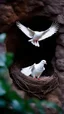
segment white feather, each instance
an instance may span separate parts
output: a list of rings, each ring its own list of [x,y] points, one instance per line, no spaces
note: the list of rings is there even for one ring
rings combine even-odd
[[[26,27],[19,22],[16,22],[16,24],[21,31],[27,36],[30,38],[32,38],[34,34],[34,33],[31,29]]]
[[[30,42],[34,45],[38,47],[40,47],[38,40],[37,42],[32,41],[34,40],[32,39],[27,41]]]
[[[42,35],[42,37],[38,40],[40,41],[45,39],[51,36],[55,33],[57,32],[58,28],[58,24],[57,23],[53,23],[50,28],[45,31],[44,32]]]
[[[23,68],[22,67],[21,73],[25,74],[23,75],[29,76],[31,74],[31,70],[30,65],[29,67]]]

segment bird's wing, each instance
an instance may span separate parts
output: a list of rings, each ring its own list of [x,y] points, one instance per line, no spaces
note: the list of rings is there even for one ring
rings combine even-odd
[[[23,68],[22,67],[21,73],[22,73],[27,76],[29,76],[31,73],[31,66]]]
[[[45,67],[43,67],[43,72],[45,69]]]
[[[21,73],[22,73],[27,76],[31,75],[32,71],[35,67],[35,62],[33,65],[23,68],[22,67]]]
[[[35,69],[36,63],[34,63],[31,67],[31,72]]]
[[[43,34],[42,33],[42,37],[38,40],[40,41],[45,39],[51,36],[58,31],[59,25],[57,23],[53,23],[49,29],[45,30]]]
[[[32,38],[34,35],[34,31],[29,28],[26,27],[19,22],[16,22],[16,24],[21,31],[27,36],[30,38]]]

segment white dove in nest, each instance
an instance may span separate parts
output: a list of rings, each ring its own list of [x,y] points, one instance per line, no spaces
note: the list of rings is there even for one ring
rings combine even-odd
[[[44,31],[39,31],[41,32],[37,31],[34,31],[27,27],[26,27],[19,22],[16,22],[16,24],[21,31],[28,37],[32,39],[28,40],[30,42],[34,45],[38,47],[40,47],[39,42],[40,41],[45,39],[51,36],[55,33],[57,32],[58,28],[58,24],[56,23],[51,23],[53,24],[49,27],[51,28],[48,28],[48,29]]]
[[[21,73],[22,73],[27,76],[31,76],[30,75],[34,78],[38,78],[39,80],[39,76],[40,77],[42,73],[45,69],[44,65],[47,64],[46,60],[41,60],[41,62],[37,64],[35,63],[32,65],[28,67],[24,68],[22,68]]]

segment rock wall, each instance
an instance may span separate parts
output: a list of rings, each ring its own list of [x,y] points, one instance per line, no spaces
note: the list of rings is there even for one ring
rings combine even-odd
[[[19,39],[16,38],[14,25],[17,20],[21,21],[25,21],[33,17],[34,16],[44,16],[53,21],[55,20],[58,24],[59,23],[58,37],[56,39],[56,49],[55,53],[54,68],[57,73],[58,73],[59,81],[59,87],[61,91],[62,96],[61,100],[63,105],[64,105],[64,0],[14,0],[6,1],[8,0],[4,0],[0,2],[0,32],[7,32],[7,43],[9,46],[8,45],[8,50],[12,50],[14,53],[16,49],[17,44],[18,46],[19,44]],[[13,44],[11,44],[10,40],[13,40]]]

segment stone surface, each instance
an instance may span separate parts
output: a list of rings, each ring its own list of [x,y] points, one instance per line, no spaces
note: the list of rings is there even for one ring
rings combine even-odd
[[[63,24],[64,24],[64,15],[62,14],[61,14],[57,16],[58,23]]]
[[[64,47],[64,34],[60,34],[58,38],[57,37],[57,41],[56,41],[58,45],[60,45]]]
[[[34,16],[42,16],[42,17],[44,16],[48,18],[48,19],[53,21],[54,20],[59,23],[59,29],[58,33],[59,32],[56,43],[57,44],[55,52],[55,58],[56,58],[55,62],[55,66],[57,70],[59,73],[59,77],[60,87],[62,91],[60,92],[64,93],[64,88],[63,90],[64,86],[63,84],[64,82],[64,77],[63,79],[64,75],[64,0],[3,0],[3,2],[1,1],[0,3],[2,2],[2,4],[0,4],[0,27],[0,32],[2,32],[6,31],[7,33],[7,42],[6,40],[7,46],[7,50],[10,51],[14,51],[12,52],[16,53],[16,51],[20,49],[21,39],[19,37],[21,34],[19,31],[17,35],[17,28],[15,31],[15,22],[18,20],[24,22],[29,19],[33,17]],[[64,105],[64,95],[62,99],[63,100],[61,100]],[[5,1],[5,5],[4,3]]]
[[[60,25],[59,27],[59,31],[58,32],[62,34],[64,33],[64,26]]]
[[[64,2],[60,0],[61,1],[55,0],[53,1],[49,0],[45,1],[47,0],[34,0],[36,1],[32,0],[31,1],[21,0],[17,0],[11,1],[13,0],[7,1],[8,0],[4,1],[7,3],[5,4],[0,4],[0,30],[1,32],[7,30],[5,29],[10,28],[11,25],[15,22],[17,21],[15,20],[25,20],[35,15],[47,16],[48,17],[51,19],[52,17],[56,19],[55,14],[57,17],[57,19],[59,23],[64,24],[64,17],[62,13],[64,12],[64,8],[61,6]]]
[[[56,49],[55,55],[56,59],[63,59],[64,57],[64,47],[60,46],[62,45],[58,45],[57,44]]]
[[[64,58],[62,59],[58,59],[56,60],[56,64],[57,70],[62,71],[63,73],[64,69]]]
[[[3,32],[5,29],[5,32],[7,28],[10,28],[8,27],[14,23],[12,22],[15,22],[18,18],[16,14],[15,14],[13,9],[10,5],[6,5],[0,4],[0,33],[3,29]]]
[[[62,10],[61,6],[59,4],[59,6],[55,4],[56,5],[47,5],[50,13],[54,15],[56,14],[60,14]]]

